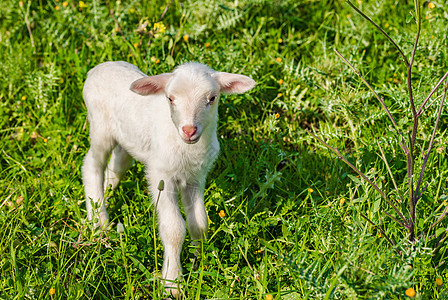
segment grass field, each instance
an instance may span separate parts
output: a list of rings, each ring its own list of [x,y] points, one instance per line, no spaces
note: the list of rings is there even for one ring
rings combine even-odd
[[[151,1],[30,1],[3,0],[0,6],[0,278],[0,299],[161,299],[163,292],[157,273],[161,269],[163,248],[155,229],[153,211],[142,164],[135,163],[117,190],[111,193],[109,212],[113,223],[124,223],[125,233],[118,233],[116,227],[105,233],[98,233],[85,223],[86,215],[81,174],[82,161],[89,147],[87,119],[81,91],[88,70],[106,60],[124,60],[135,64],[149,75],[168,72],[176,65],[188,61],[202,62],[217,70],[242,73],[255,79],[258,84],[249,94],[222,97],[220,105],[219,135],[222,152],[208,179],[205,197],[210,223],[208,238],[196,269],[192,268],[195,250],[187,236],[182,255],[185,299],[404,299],[410,296],[420,299],[448,299],[447,218],[432,226],[446,209],[448,199],[447,110],[443,111],[423,180],[424,192],[416,207],[415,242],[410,244],[407,230],[387,215],[397,218],[397,213],[371,186],[327,148],[304,130],[308,128],[330,145],[339,149],[345,157],[379,186],[408,219],[410,213],[407,200],[406,160],[393,127],[381,105],[360,79],[335,53],[335,48],[354,65],[384,100],[409,145],[413,119],[407,95],[406,69],[398,52],[385,37],[345,2],[327,0]],[[413,67],[414,101],[419,105],[448,69],[448,1],[421,2],[421,33]],[[381,26],[400,46],[407,57],[411,56],[417,29],[413,1],[358,1],[354,3]],[[443,94],[443,85],[431,99],[435,100],[421,118],[416,144],[414,181],[417,181]],[[380,159],[380,144],[388,165]],[[395,189],[390,172],[398,184]]]

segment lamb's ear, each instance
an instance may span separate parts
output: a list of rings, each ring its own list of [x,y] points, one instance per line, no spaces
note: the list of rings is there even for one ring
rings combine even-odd
[[[239,93],[243,93],[248,91],[252,89],[256,84],[254,80],[244,75],[228,73],[224,72],[217,72],[212,74],[212,77],[216,79],[220,86],[222,93],[231,94]]]
[[[158,75],[145,77],[137,80],[132,83],[130,87],[130,90],[136,93],[144,96],[154,94],[158,94],[163,93],[167,84],[172,76],[171,72]]]

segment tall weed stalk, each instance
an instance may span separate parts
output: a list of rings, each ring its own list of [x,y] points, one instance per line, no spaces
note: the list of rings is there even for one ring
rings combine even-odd
[[[412,74],[416,54],[418,47],[421,29],[421,7],[418,0],[414,0],[414,18],[417,28],[412,50],[409,59],[398,44],[376,23],[359,9],[351,1],[345,1],[361,16],[379,30],[397,50],[407,70],[407,97],[412,117],[412,125],[409,135],[401,131],[398,124],[392,114],[383,97],[378,94],[372,86],[361,74],[336,48],[335,52],[345,64],[351,68],[379,102],[386,113],[395,130],[398,142],[406,160],[405,190],[400,192],[388,162],[379,142],[377,141],[378,148],[380,152],[379,156],[385,165],[396,192],[408,201],[408,213],[401,207],[394,204],[383,189],[378,185],[374,174],[373,181],[346,158],[337,148],[333,147],[309,130],[306,131],[333,152],[361,177],[371,185],[391,207],[395,215],[383,210],[382,212],[407,230],[409,242],[414,243],[416,239],[416,207],[423,194],[427,189],[430,183],[424,184],[423,179],[430,155],[434,145],[436,135],[446,98],[448,83],[448,73],[447,71],[432,89],[423,102],[419,105],[415,102]],[[441,97],[428,102],[445,80],[445,85],[430,138],[427,142],[427,148],[423,155],[423,161],[420,167],[415,165],[418,158],[418,147],[416,150],[416,139],[422,134],[420,123],[425,111]],[[393,240],[389,238],[383,228],[375,223],[366,215],[361,213],[362,217],[381,231],[390,244],[395,245]],[[422,236],[426,234],[444,219],[447,213],[446,207],[442,214],[437,219]],[[440,241],[436,244],[436,248],[441,245]]]

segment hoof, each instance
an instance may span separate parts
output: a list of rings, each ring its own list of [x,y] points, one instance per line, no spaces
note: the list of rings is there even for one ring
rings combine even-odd
[[[108,212],[100,212],[98,216],[99,221],[95,223],[94,226],[95,229],[98,229],[102,231],[108,231],[109,225],[109,217],[107,213]]]
[[[182,285],[176,282],[165,282],[167,281],[164,282],[165,288],[164,297],[172,297],[170,298],[164,298],[167,299],[173,299],[171,298],[178,299],[182,299],[180,290],[182,287]]]

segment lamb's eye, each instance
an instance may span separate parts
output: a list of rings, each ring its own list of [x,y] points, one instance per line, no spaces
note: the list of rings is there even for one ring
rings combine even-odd
[[[171,104],[174,104],[174,98],[170,97],[167,96],[167,98]]]
[[[212,96],[211,98],[210,96],[209,103],[211,104],[212,103],[216,100],[216,96]]]

